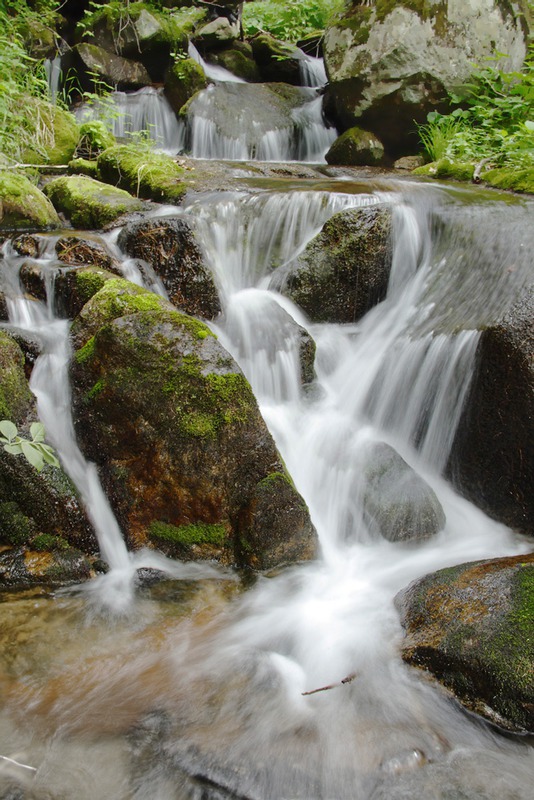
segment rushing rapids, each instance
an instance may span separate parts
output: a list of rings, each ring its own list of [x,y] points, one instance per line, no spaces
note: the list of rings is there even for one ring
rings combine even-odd
[[[16,276],[21,261],[5,246],[2,270],[9,275],[12,323],[42,337],[44,351],[34,371],[33,387],[52,442],[88,505],[110,573],[88,586],[107,610],[115,606],[121,615],[87,615],[85,593],[52,597],[29,594],[0,607],[3,630],[18,624],[22,633],[18,656],[4,655],[6,709],[0,717],[0,740],[7,759],[0,763],[0,791],[36,799],[107,796],[122,800],[217,800],[221,798],[329,800],[400,800],[407,797],[530,798],[534,768],[532,749],[499,736],[458,709],[449,698],[402,664],[398,653],[401,631],[392,598],[413,579],[442,566],[528,550],[528,545],[455,494],[441,475],[475,363],[477,334],[468,319],[482,320],[489,306],[504,309],[529,272],[529,255],[514,236],[514,224],[526,225],[528,210],[520,204],[504,209],[498,199],[485,201],[485,226],[468,195],[386,181],[364,189],[340,181],[334,190],[239,192],[196,196],[181,209],[162,209],[162,213],[195,217],[220,291],[223,312],[215,326],[220,338],[246,372],[294,482],[307,502],[321,542],[317,562],[263,578],[241,596],[225,574],[126,552],[114,519],[98,520],[107,504],[99,489],[87,488],[96,476],[76,450],[69,418],[67,322],[54,318],[53,309],[22,299]],[[394,209],[393,265],[387,298],[355,325],[311,325],[291,302],[269,287],[273,269],[292,260],[336,210],[385,203]],[[391,543],[378,535],[362,510],[362,481],[372,443],[389,443],[434,489],[447,517],[443,531],[419,544]],[[316,380],[304,390],[300,384],[295,344],[279,321],[281,310],[309,330],[317,343]],[[461,321],[447,310],[446,298],[466,295],[460,286],[466,261],[471,267],[466,281],[481,281],[505,249],[514,265],[513,286],[499,278],[465,300]],[[136,566],[154,566],[184,580],[133,593]],[[509,218],[511,236],[495,247],[494,217]],[[438,225],[457,211],[462,224]],[[119,257],[114,233],[107,241]],[[464,228],[478,218],[479,231]]]

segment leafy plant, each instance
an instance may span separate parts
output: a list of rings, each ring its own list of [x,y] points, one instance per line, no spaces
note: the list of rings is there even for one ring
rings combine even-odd
[[[345,5],[344,0],[262,0],[258,2],[244,3],[242,18],[243,29],[246,35],[250,36],[261,31],[268,32],[277,38],[293,43],[313,33],[322,32],[333,17],[343,11]]]
[[[17,426],[9,420],[2,420],[0,423],[0,441],[4,446],[4,450],[12,455],[18,455],[22,454],[31,465],[39,472],[43,469],[45,463],[57,467],[61,466],[52,447],[44,443],[45,435],[45,429],[41,422],[33,422],[30,428],[31,440],[25,439],[18,434]]]
[[[419,127],[419,134],[423,145],[432,161],[446,156],[451,159],[477,162],[486,160],[495,166],[524,167],[534,167],[534,53],[532,49],[521,72],[505,72],[490,65],[476,70],[462,92],[450,95],[451,103],[457,106],[449,115],[441,115],[435,112],[429,113],[427,124]]]

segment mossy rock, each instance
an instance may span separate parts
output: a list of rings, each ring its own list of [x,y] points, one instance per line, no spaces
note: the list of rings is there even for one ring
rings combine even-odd
[[[40,99],[27,97],[28,112],[35,120],[35,146],[27,148],[22,155],[25,163],[34,164],[66,165],[73,157],[79,138],[79,127],[73,114],[57,106]]]
[[[117,275],[102,268],[87,266],[89,267],[75,267],[59,269],[56,274],[54,282],[54,300],[57,313],[67,318],[72,319],[79,314],[83,307],[104,285],[107,281],[116,279]]]
[[[417,667],[428,670],[457,696],[466,707],[506,729],[518,732],[534,732],[534,554],[456,566],[433,573],[415,582],[395,598],[407,633],[402,652],[404,660]]]
[[[391,210],[385,206],[350,209],[336,213],[326,222],[321,231],[295,260],[274,273],[271,282],[271,287],[280,291],[303,309],[310,319],[316,322],[354,322],[385,297],[391,265]]]
[[[71,221],[74,226],[83,229],[101,228],[124,214],[142,209],[142,203],[125,191],[85,176],[63,176],[53,180],[46,185],[45,192],[52,202],[57,210],[63,212]]]
[[[384,161],[384,147],[377,137],[373,134],[358,127],[352,127],[339,136],[334,142],[326,154],[325,159],[328,164],[348,166],[378,166]]]
[[[261,76],[258,66],[253,58],[252,49],[247,43],[236,42],[233,47],[221,50],[207,54],[206,60],[211,64],[222,67],[230,72],[234,75],[248,82],[256,83],[261,81]]]
[[[49,550],[33,549],[21,547],[11,549],[0,554],[0,586],[21,588],[43,584],[47,586],[65,586],[89,579],[91,575],[91,561],[80,550],[68,546],[64,548],[53,547]],[[58,541],[60,537],[49,537],[52,539]]]
[[[122,187],[144,198],[173,203],[180,203],[186,191],[186,187],[183,181],[185,171],[169,156],[156,153],[142,146],[134,145],[120,145],[110,148],[102,153],[98,159],[98,166],[100,175],[103,180]]]
[[[11,171],[0,171],[0,230],[33,229],[52,229],[60,226],[60,220],[52,204],[44,194],[24,175]]]
[[[8,419],[18,425],[24,420],[32,405],[33,399],[24,370],[24,356],[22,350],[10,335],[0,329],[0,419]]]
[[[151,77],[145,67],[137,61],[122,57],[106,50],[94,44],[84,43],[75,46],[69,53],[68,58],[64,58],[65,67],[75,72],[81,88],[84,91],[99,93],[106,87],[127,91],[134,90],[150,85],[152,81]]]
[[[473,177],[475,166],[469,162],[454,162],[447,158],[443,158],[439,160],[414,169],[412,174],[436,178],[454,179],[458,181],[471,182]]]
[[[304,54],[294,45],[281,41],[266,33],[261,33],[252,38],[250,42],[255,60],[257,64],[263,81],[281,82],[297,86],[301,85],[300,63]]]
[[[165,94],[170,104],[177,113],[193,95],[207,87],[208,83],[203,68],[194,60],[190,58],[177,59],[168,70],[165,77]]]
[[[534,166],[527,168],[502,168],[489,170],[482,173],[481,178],[487,184],[496,188],[534,194]]]
[[[231,23],[227,17],[220,16],[204,25],[197,30],[194,37],[195,41],[202,49],[211,50],[226,46],[236,40],[239,36],[239,25]]]
[[[97,161],[80,158],[75,158],[68,162],[69,174],[82,175],[92,178],[96,180],[99,178],[99,174]]]
[[[98,464],[106,492],[132,547],[156,545],[170,554],[199,558],[216,558],[224,563],[249,564],[253,555],[262,564],[261,548],[268,545],[255,530],[240,530],[257,484],[274,470],[284,472],[273,441],[266,428],[248,382],[209,328],[198,320],[180,312],[167,301],[119,278],[109,281],[84,307],[72,325],[75,352],[71,367],[75,425],[79,441],[87,456]],[[285,551],[304,553],[304,542],[316,541],[309,517],[303,512],[301,528],[294,531],[290,503],[280,496],[276,530],[271,534],[286,542]],[[251,541],[245,559],[242,541]],[[291,544],[299,536],[302,546]]]

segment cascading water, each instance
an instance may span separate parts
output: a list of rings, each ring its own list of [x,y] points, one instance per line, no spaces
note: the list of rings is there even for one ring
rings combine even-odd
[[[171,610],[172,604],[138,601],[135,621],[122,632],[95,631],[97,658],[69,650],[71,660],[51,667],[52,679],[22,691],[20,705],[60,732],[44,751],[16,734],[14,747],[34,752],[40,789],[78,797],[111,796],[120,800],[216,800],[240,797],[249,800],[405,800],[409,797],[529,800],[534,772],[532,749],[504,739],[467,717],[443,694],[402,664],[397,651],[402,634],[392,598],[413,579],[442,567],[470,560],[528,551],[528,545],[455,494],[440,475],[474,365],[477,334],[448,310],[447,298],[465,294],[455,286],[466,262],[468,283],[495,267],[502,255],[491,240],[492,215],[516,214],[519,226],[527,225],[528,210],[486,206],[487,228],[470,237],[439,233],[441,221],[456,211],[463,220],[471,216],[467,200],[438,189],[390,183],[390,187],[353,193],[341,182],[338,191],[224,193],[194,198],[181,212],[194,217],[220,290],[223,313],[216,326],[220,337],[249,377],[291,476],[309,506],[321,542],[318,560],[261,580],[233,605],[210,611],[210,597],[198,600],[190,622]],[[382,202],[393,206],[393,264],[387,298],[355,325],[312,325],[290,301],[269,288],[273,270],[290,262],[335,211]],[[361,485],[371,445],[384,442],[393,447],[433,487],[447,515],[444,530],[418,545],[388,542],[369,526],[361,507]],[[489,286],[469,297],[461,318],[483,319],[489,305],[503,308],[528,273],[530,255],[513,238],[502,245],[515,269]],[[290,317],[317,341],[316,381],[304,390],[300,384],[297,347]],[[68,756],[75,762],[103,764],[104,783],[95,783],[97,769],[70,784],[57,767]],[[114,756],[114,768],[106,763],[101,733]]]

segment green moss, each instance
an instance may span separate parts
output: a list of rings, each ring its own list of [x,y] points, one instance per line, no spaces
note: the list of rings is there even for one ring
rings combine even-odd
[[[534,167],[519,169],[501,168],[488,171],[482,174],[482,180],[488,184],[497,188],[534,194]]]
[[[91,161],[83,158],[76,158],[68,162],[69,172],[72,174],[78,174],[87,176],[96,179],[98,178],[98,165],[95,160]]]
[[[178,112],[194,94],[205,88],[208,84],[203,68],[197,62],[190,58],[182,58],[175,61],[168,71],[165,77],[165,92],[174,110]]]
[[[76,362],[80,364],[84,363],[92,358],[95,352],[95,338],[91,337],[80,349],[76,351],[75,356]]]
[[[15,546],[26,544],[35,533],[35,522],[30,518],[23,514],[16,502],[0,503],[0,540]]]
[[[66,214],[75,226],[86,229],[101,228],[124,214],[138,210],[142,207],[140,202],[132,197],[125,191],[110,186],[85,176],[63,176],[55,179],[46,185],[45,192],[56,208]]]
[[[78,154],[82,153],[86,159],[96,159],[101,152],[116,145],[116,141],[114,136],[102,121],[97,120],[93,120],[84,123],[80,126],[79,133],[79,139],[76,150]]]
[[[67,550],[70,546],[68,542],[64,539],[62,537],[49,534],[39,534],[32,539],[31,544],[31,549],[38,551]]]
[[[109,273],[98,271],[92,268],[80,269],[75,271],[76,288],[76,292],[79,299],[84,303],[90,299],[110,280]]]
[[[437,178],[448,178],[460,181],[472,181],[475,166],[471,163],[465,162],[454,162],[447,158],[443,158],[435,162],[417,168],[413,170],[413,174]]]
[[[102,179],[127,189],[137,196],[157,200],[164,200],[170,202],[179,202],[184,196],[186,188],[183,182],[184,170],[169,156],[156,153],[142,145],[132,144],[113,147],[103,152],[98,159],[98,167]]]
[[[64,165],[69,163],[73,156],[79,139],[79,127],[73,114],[57,106],[36,98],[28,98],[28,112],[35,120],[36,133],[35,137],[36,145],[25,150],[22,155],[25,162],[31,164],[41,164]]]
[[[24,370],[24,356],[18,344],[8,335],[0,330],[0,419],[8,419],[13,421],[17,424],[21,422],[29,408],[32,400],[32,396]]]
[[[0,223],[0,229],[25,229],[32,228],[43,229],[59,227],[59,218],[52,204],[47,198],[26,176],[9,171],[0,172],[0,202],[3,214]]]
[[[227,530],[224,524],[199,523],[179,526],[175,526],[170,524],[159,521],[153,521],[149,527],[149,535],[152,539],[161,540],[186,547],[205,544],[220,546],[224,546],[227,536]]]
[[[105,386],[105,380],[97,380],[93,385],[85,397],[85,401],[89,402],[93,400],[101,394]]]

